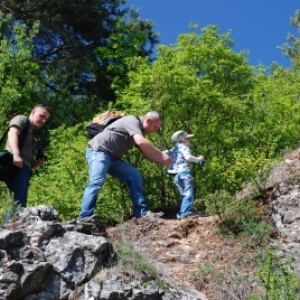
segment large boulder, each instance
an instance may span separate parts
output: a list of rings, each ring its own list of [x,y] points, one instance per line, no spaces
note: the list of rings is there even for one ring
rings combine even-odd
[[[133,276],[131,272],[121,271],[117,268],[110,268],[108,273],[105,268],[115,255],[112,243],[108,238],[105,228],[98,216],[94,216],[84,222],[75,219],[65,223],[59,222],[59,215],[55,209],[50,206],[41,205],[36,207],[26,208],[17,213],[10,222],[0,227],[0,300],[76,300],[135,299],[185,299],[189,300],[206,299],[203,295],[195,291],[185,291],[176,288],[176,282],[174,287],[169,286],[167,290],[161,289],[156,282],[144,286],[145,278],[141,281],[142,275]]]

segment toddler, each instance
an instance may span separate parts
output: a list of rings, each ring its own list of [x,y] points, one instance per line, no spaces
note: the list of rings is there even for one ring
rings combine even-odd
[[[193,184],[192,177],[190,171],[190,163],[195,163],[203,165],[205,160],[203,155],[196,157],[191,155],[190,146],[190,139],[195,135],[189,134],[181,130],[176,132],[172,135],[171,139],[175,145],[172,149],[167,150],[163,151],[171,157],[172,163],[168,168],[168,173],[174,176],[174,182],[177,187],[182,199],[180,208],[177,214],[178,219],[184,218],[192,215],[192,207],[194,200]]]

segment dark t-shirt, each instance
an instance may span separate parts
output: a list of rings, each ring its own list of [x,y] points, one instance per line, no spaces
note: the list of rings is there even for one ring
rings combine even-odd
[[[96,151],[102,151],[107,152],[116,157],[122,157],[127,151],[132,149],[135,144],[133,137],[136,133],[144,136],[142,129],[142,119],[136,116],[128,115],[114,122],[105,128],[104,131],[96,135],[88,144],[91,147]]]
[[[33,162],[33,158],[35,149],[34,144],[34,137],[33,132],[31,126],[29,126],[28,132],[24,141],[20,149],[20,155],[25,165],[27,165],[30,169],[31,167]],[[14,126],[19,128],[22,133],[24,129],[25,130],[28,118],[24,115],[18,115],[11,119],[10,123],[10,127]],[[12,152],[11,148],[7,141],[5,149],[11,152]]]

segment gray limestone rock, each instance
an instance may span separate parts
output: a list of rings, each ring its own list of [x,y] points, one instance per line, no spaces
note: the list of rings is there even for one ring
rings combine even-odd
[[[17,213],[10,222],[0,227],[0,300],[98,300],[113,299],[117,300],[132,299],[166,300],[171,299],[207,300],[203,295],[195,291],[184,291],[176,287],[176,282],[166,290],[162,290],[155,282],[144,286],[140,276],[135,277],[127,272],[121,272],[112,268],[106,274],[104,266],[115,256],[113,246],[107,237],[104,226],[98,216],[91,217],[86,223],[81,220],[73,220],[63,224],[59,220],[59,215],[55,209],[49,206],[42,205],[36,207],[26,208]],[[105,274],[99,279],[101,273]]]

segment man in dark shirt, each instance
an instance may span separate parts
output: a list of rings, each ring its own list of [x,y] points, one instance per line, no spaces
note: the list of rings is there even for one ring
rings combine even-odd
[[[29,116],[21,115],[14,116],[10,122],[10,128],[8,132],[8,137],[6,145],[6,150],[10,151],[13,155],[13,163],[18,169],[12,181],[8,186],[14,198],[22,207],[26,207],[30,175],[31,169],[44,165],[44,161],[43,157],[38,160],[35,159],[34,135],[34,131],[41,128],[47,122],[50,117],[50,110],[48,106],[43,104],[39,104],[33,108]],[[23,130],[28,130],[25,138],[20,148],[19,146],[19,135]],[[26,125],[29,118],[29,126]]]

